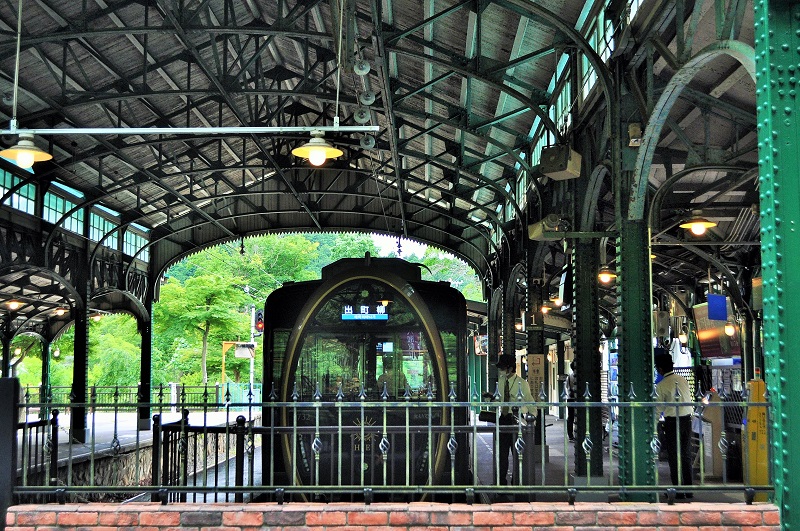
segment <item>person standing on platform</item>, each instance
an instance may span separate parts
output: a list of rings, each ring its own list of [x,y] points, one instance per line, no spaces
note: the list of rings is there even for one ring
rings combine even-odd
[[[576,372],[577,366],[576,361],[572,360],[570,364],[570,373],[567,377],[566,382],[567,402],[573,404],[578,400],[578,381]],[[576,407],[573,405],[568,405],[567,410],[566,428],[568,437],[570,442],[574,442],[574,429],[576,418]]]
[[[692,486],[691,429],[691,417],[693,410],[692,406],[686,405],[670,405],[676,402],[676,392],[679,393],[678,403],[691,402],[693,397],[686,379],[682,376],[673,372],[673,359],[668,353],[659,353],[654,358],[655,369],[663,377],[656,385],[657,401],[665,403],[656,407],[656,414],[659,419],[663,414],[664,422],[664,449],[667,455],[670,471],[672,485]],[[693,498],[693,493],[677,493],[676,498],[680,499]]]
[[[506,405],[502,407],[500,418],[500,431],[498,445],[498,476],[501,485],[506,484],[509,465],[509,455],[516,456],[516,451],[512,452],[516,434],[509,428],[502,428],[506,426],[516,426],[520,418],[524,420],[529,408],[525,406],[517,408],[512,405]],[[522,402],[535,402],[528,383],[516,374],[516,359],[514,355],[500,355],[496,365],[498,369],[498,383],[502,402],[514,402],[518,400],[518,395],[521,389],[522,395]]]

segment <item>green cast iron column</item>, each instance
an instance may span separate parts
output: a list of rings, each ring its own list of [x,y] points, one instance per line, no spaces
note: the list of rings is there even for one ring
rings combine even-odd
[[[574,286],[573,290],[575,343],[574,350],[577,367],[578,387],[578,400],[576,404],[575,453],[575,472],[577,476],[599,476],[603,475],[602,432],[602,411],[597,408],[586,408],[581,405],[587,386],[590,394],[589,402],[599,402],[601,397],[600,375],[602,366],[600,353],[598,348],[600,343],[599,320],[599,290],[597,284],[597,273],[599,266],[597,243],[593,240],[577,240],[575,244],[574,257]],[[587,432],[587,419],[589,436],[592,446],[588,461],[582,446]]]
[[[766,383],[772,406],[772,456],[776,503],[780,507],[783,529],[797,528],[800,523],[799,491],[800,487],[800,433],[797,413],[791,411],[790,405],[800,403],[800,386],[797,382],[800,364],[797,349],[800,344],[800,306],[795,302],[800,294],[797,277],[800,273],[800,254],[796,250],[800,244],[800,182],[798,178],[800,131],[797,96],[800,47],[800,3],[755,0],[755,42],[760,181],[764,329],[763,338]]]
[[[645,402],[650,400],[653,383],[651,320],[652,305],[649,252],[649,231],[644,220],[622,221],[618,251],[618,268],[617,289],[620,306],[619,326],[621,330],[618,361],[619,365],[619,402]],[[650,408],[633,408],[621,407],[619,418],[620,484],[625,485],[655,485],[655,480],[650,442],[653,431],[652,413]],[[653,495],[628,495],[627,500],[655,501]]]

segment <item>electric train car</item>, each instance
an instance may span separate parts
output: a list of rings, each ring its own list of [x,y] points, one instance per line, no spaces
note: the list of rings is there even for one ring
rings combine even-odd
[[[421,265],[394,258],[371,258],[368,253],[363,259],[342,259],[323,268],[321,280],[286,284],[268,297],[264,312],[264,388],[273,382],[271,401],[279,406],[264,405],[263,424],[273,428],[264,438],[264,485],[309,486],[308,493],[343,492],[350,486],[353,493],[368,486],[405,486],[408,492],[421,485],[467,483],[469,447],[462,431],[453,438],[454,426],[466,426],[466,408],[446,407],[446,401],[468,401],[466,342],[466,303],[462,294],[445,282],[421,281]]]

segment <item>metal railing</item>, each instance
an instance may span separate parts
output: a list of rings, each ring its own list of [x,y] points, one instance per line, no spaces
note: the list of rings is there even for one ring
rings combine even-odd
[[[774,490],[769,472],[768,440],[760,437],[768,432],[769,404],[743,394],[735,400],[705,396],[689,402],[660,403],[647,401],[570,403],[585,420],[586,430],[569,443],[564,422],[546,412],[568,405],[564,402],[491,402],[447,400],[347,401],[343,399],[281,402],[252,400],[256,393],[247,393],[247,402],[214,401],[215,395],[204,392],[200,401],[154,402],[145,405],[155,414],[152,431],[137,431],[137,410],[144,404],[119,402],[124,393],[96,393],[89,404],[21,403],[21,415],[32,420],[19,424],[18,480],[13,489],[16,501],[45,501],[129,499],[140,496],[159,501],[338,500],[421,499],[485,501],[501,496],[530,499],[539,494],[556,495],[572,501],[583,496],[642,496],[653,501],[659,493],[671,500],[682,493],[714,496],[729,495],[731,501],[762,499]],[[678,441],[679,452],[690,452],[694,484],[672,486],[668,466],[662,454],[664,433],[659,433],[655,407],[688,405],[694,409],[691,441]],[[627,419],[635,426],[646,420],[647,431],[634,433],[633,438],[648,444],[628,444],[633,453],[624,466],[649,469],[653,480],[647,484],[620,484],[618,437],[592,437],[604,410],[612,420]],[[86,445],[64,436],[72,405],[85,407],[91,432]],[[502,474],[496,441],[508,436],[511,442],[510,485]],[[528,414],[508,426],[499,421],[502,407],[528,409]],[[739,410],[745,422],[737,431],[724,420],[730,407]],[[34,420],[42,407],[53,413],[50,420]],[[480,422],[474,411],[484,409],[492,422]],[[582,460],[589,475],[576,474],[576,460]]]
[[[253,384],[229,382],[224,384],[217,383],[209,385],[188,386],[174,383],[152,387],[149,399],[150,403],[174,405],[178,403],[192,403],[209,402],[222,404],[230,402],[241,403],[262,401],[262,384]],[[129,404],[136,402],[140,399],[141,391],[138,386],[90,386],[87,394],[94,401],[100,404],[120,403]],[[23,391],[24,401],[28,404],[68,404],[72,398],[72,388],[68,386],[52,386],[48,388],[41,386],[24,386]]]

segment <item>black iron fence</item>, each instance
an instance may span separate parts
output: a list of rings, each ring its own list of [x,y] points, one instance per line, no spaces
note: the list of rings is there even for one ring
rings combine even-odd
[[[151,388],[149,399],[142,397],[142,392],[139,386],[90,386],[87,395],[91,401],[100,404],[129,404],[141,401],[173,407],[180,403],[215,403],[219,404],[232,403],[260,402],[262,398],[262,384],[251,385],[233,382],[204,385],[184,385],[177,383],[159,385]],[[23,391],[23,401],[27,404],[66,404],[72,402],[72,388],[68,386],[24,386]]]
[[[117,391],[109,394],[95,393],[88,404],[20,402],[16,436],[4,438],[16,454],[17,480],[9,488],[13,502],[149,499],[167,503],[171,501],[328,500],[402,500],[429,499],[479,502],[504,497],[532,499],[543,495],[571,500],[597,495],[653,500],[659,495],[697,494],[748,502],[768,496],[774,490],[769,472],[769,404],[745,392],[735,397],[708,394],[686,402],[659,403],[647,401],[569,403],[577,408],[583,430],[569,443],[564,422],[550,412],[566,406],[565,402],[481,402],[476,395],[469,401],[438,401],[422,396],[415,400],[389,401],[254,401],[252,392],[244,402],[224,401],[205,391],[198,401],[123,403]],[[672,485],[661,424],[655,413],[658,406],[693,408],[690,441],[677,441],[678,453],[688,452],[693,484]],[[68,428],[73,405],[84,407],[92,435],[84,445],[69,437]],[[646,469],[651,479],[644,484],[620,483],[620,468]],[[137,409],[146,406],[154,413],[152,431],[137,430]],[[624,438],[616,429],[616,422],[649,427]],[[627,445],[625,463],[620,462],[620,445]],[[510,454],[500,455],[503,439]],[[37,418],[42,410],[50,412],[47,419]],[[516,412],[516,416],[504,417],[506,408]],[[730,419],[742,418],[737,426]]]

